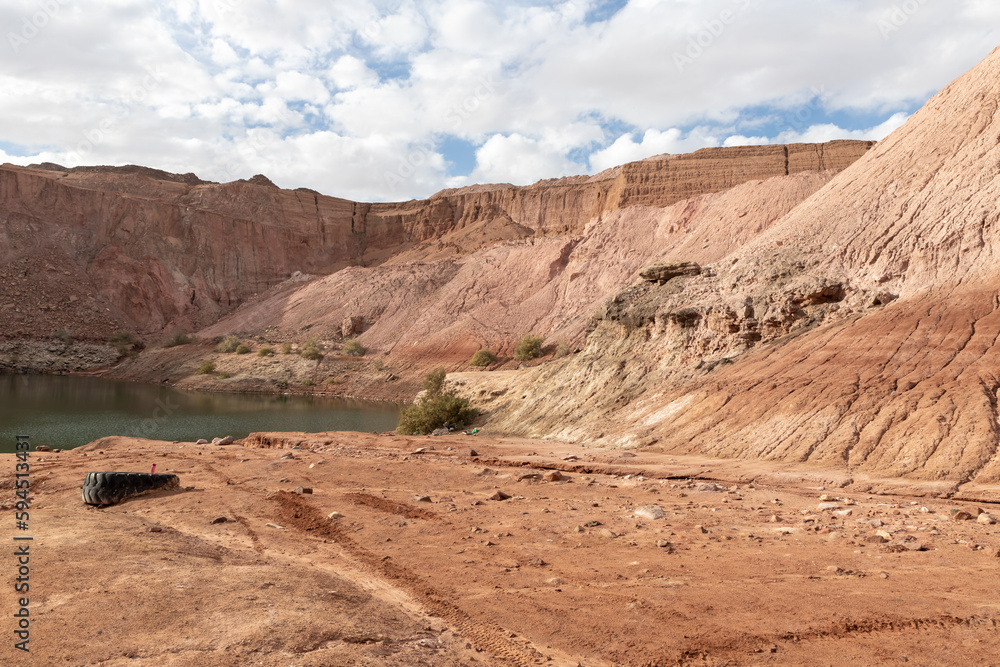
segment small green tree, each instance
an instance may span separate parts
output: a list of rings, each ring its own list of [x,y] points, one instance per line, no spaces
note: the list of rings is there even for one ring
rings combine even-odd
[[[519,361],[525,361],[543,356],[543,348],[544,338],[533,334],[526,334],[518,343],[515,349],[515,359]]]
[[[309,345],[302,348],[301,355],[304,359],[311,360],[319,360],[323,358],[323,354],[317,346]]]
[[[227,335],[219,344],[215,349],[216,352],[223,353],[233,353],[241,343],[239,337],[232,335]]]
[[[474,354],[469,363],[473,366],[482,367],[489,366],[497,361],[497,357],[488,349],[484,348],[479,350]]]
[[[454,390],[444,391],[445,371],[439,368],[426,375],[423,384],[425,392],[417,402],[403,409],[396,432],[402,434],[427,434],[450,423],[456,428],[461,428],[476,418],[477,412],[465,398],[457,396]]]
[[[261,347],[258,351],[258,357],[265,357],[274,356],[274,349],[267,345]]]
[[[292,344],[286,342],[282,344],[281,348],[282,354],[287,355],[292,353]]]
[[[235,348],[235,353],[239,355],[251,353],[251,348],[245,344],[241,343]]]
[[[216,366],[214,362],[210,360],[201,360],[198,371],[199,374],[211,374],[215,372]]]
[[[355,339],[349,339],[343,345],[342,350],[343,354],[351,356],[365,356],[366,350],[362,344]]]

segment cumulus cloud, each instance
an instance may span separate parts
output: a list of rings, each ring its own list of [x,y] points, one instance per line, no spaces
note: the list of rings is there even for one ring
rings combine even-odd
[[[442,187],[481,181],[524,183],[574,173],[591,172],[657,154],[686,152],[707,146],[884,137],[935,92],[987,55],[995,45],[998,4],[987,0],[912,3],[884,0],[822,2],[738,0],[676,1],[632,0],[613,13],[600,0],[393,0],[337,0],[320,4],[307,0],[179,0],[161,8],[136,0],[36,3],[22,0],[0,5],[5,67],[0,74],[0,145],[11,162],[138,163],[225,180],[265,173],[278,183],[367,201],[427,196]],[[459,174],[443,146],[465,146],[476,163]],[[866,119],[851,127],[843,118]]]

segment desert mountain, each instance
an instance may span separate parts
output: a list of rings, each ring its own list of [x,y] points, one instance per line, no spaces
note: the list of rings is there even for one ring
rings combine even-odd
[[[482,186],[443,192],[427,200],[390,204],[356,203],[306,190],[280,190],[264,177],[224,184],[204,182],[192,174],[182,176],[140,167],[84,167],[69,169],[50,164],[29,167],[0,166],[0,275],[7,289],[0,313],[0,335],[6,338],[38,337],[63,328],[80,338],[101,339],[120,329],[151,335],[169,329],[192,331],[205,326],[297,273],[326,276],[348,266],[375,266],[396,255],[400,261],[462,256],[495,242],[545,234],[579,232],[590,219],[631,206],[665,206],[690,197],[727,189],[746,180],[846,167],[869,146],[862,143],[838,142],[822,146],[760,147],[706,150],[690,155],[633,163],[596,176],[545,181],[530,187]]]
[[[1000,49],[928,102],[908,123],[761,234],[714,264],[714,271],[657,285],[640,282],[608,301],[592,323],[586,351],[572,359],[501,379],[478,376],[465,380],[496,415],[498,429],[569,439],[598,435],[594,442],[657,447],[669,452],[793,462],[843,471],[857,479],[902,478],[932,492],[984,494],[1000,481],[997,397],[1000,386],[1000,272],[997,268],[1000,179]]]

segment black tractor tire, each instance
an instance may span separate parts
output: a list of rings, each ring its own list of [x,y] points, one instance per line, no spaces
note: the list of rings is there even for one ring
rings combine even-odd
[[[177,475],[171,474],[158,474],[130,472],[89,472],[86,477],[82,489],[82,498],[85,503],[93,505],[110,505],[120,502],[126,498],[157,489],[179,487],[179,479]]]

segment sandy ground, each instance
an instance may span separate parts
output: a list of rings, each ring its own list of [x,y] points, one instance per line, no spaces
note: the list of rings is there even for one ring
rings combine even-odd
[[[13,455],[3,455],[2,482],[9,536],[31,534],[30,655],[14,649],[16,559],[3,558],[1,665],[570,665],[1000,665],[996,620],[1000,606],[1000,527],[978,519],[955,521],[951,510],[1000,512],[980,503],[820,489],[813,478],[782,484],[745,467],[730,475],[707,471],[704,462],[644,453],[634,455],[545,442],[453,436],[426,438],[350,433],[264,435],[230,447],[108,438],[67,453],[31,453],[32,507],[28,533],[14,530]],[[151,465],[180,476],[181,489],[152,492],[100,510],[81,503],[80,485],[89,470],[148,471]],[[545,479],[558,468],[563,480]]]

